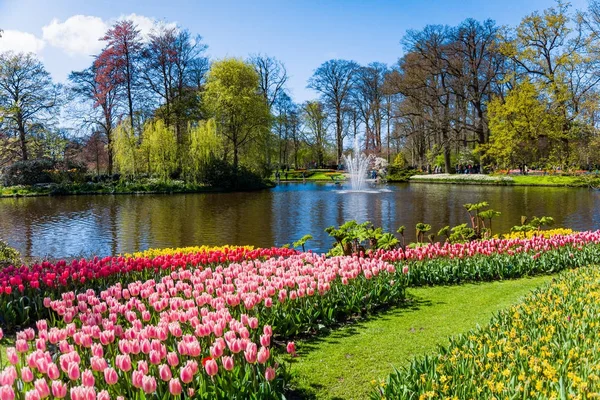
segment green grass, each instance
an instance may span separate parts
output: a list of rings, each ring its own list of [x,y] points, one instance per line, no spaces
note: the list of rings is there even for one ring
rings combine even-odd
[[[514,181],[514,185],[523,186],[589,186],[581,177],[575,176],[546,175],[544,176],[520,175],[512,176]]]
[[[394,367],[399,368],[408,364],[413,357],[435,352],[437,345],[445,345],[450,336],[465,332],[474,327],[488,322],[493,313],[516,302],[531,290],[549,281],[550,275],[509,281],[453,286],[414,288],[407,290],[410,299],[409,306],[390,310],[367,320],[337,329],[327,336],[305,341],[297,342],[299,357],[292,359],[291,371],[294,376],[293,384],[297,390],[291,398],[340,399],[366,399],[373,388],[373,380],[382,380],[392,372]]]

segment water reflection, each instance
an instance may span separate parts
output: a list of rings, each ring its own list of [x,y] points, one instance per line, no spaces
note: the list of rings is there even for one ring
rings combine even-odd
[[[600,228],[600,192],[583,189],[519,187],[465,186],[425,184],[397,185],[388,187],[389,191],[377,193],[342,193],[343,188],[332,184],[283,184],[270,191],[243,193],[119,196],[85,196],[0,199],[0,236],[16,247],[26,256],[42,257],[48,255],[58,257],[118,254],[154,247],[174,247],[195,245],[250,244],[257,246],[278,246],[293,242],[309,232],[315,237],[308,247],[316,251],[325,251],[333,241],[322,231],[328,226],[341,224],[347,220],[370,221],[393,232],[401,225],[406,225],[408,239],[414,238],[414,227],[417,222],[430,223],[435,231],[446,225],[456,225],[467,221],[463,204],[487,200],[493,208],[502,212],[502,217],[493,223],[495,230],[506,231],[519,222],[521,215],[554,216],[558,225],[580,230]]]

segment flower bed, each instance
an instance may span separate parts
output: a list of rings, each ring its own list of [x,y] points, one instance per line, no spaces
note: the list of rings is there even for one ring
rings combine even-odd
[[[143,280],[152,278],[179,268],[192,268],[212,266],[224,263],[237,262],[244,260],[268,259],[273,257],[290,256],[297,253],[295,250],[282,248],[256,249],[245,247],[225,247],[216,249],[202,248],[196,252],[167,252],[141,257],[128,257],[124,256],[74,260],[70,262],[62,260],[55,263],[45,262],[28,266],[0,268],[0,323],[9,326],[30,323],[38,319],[47,317],[46,311],[42,304],[42,299],[46,296],[57,296],[66,291],[90,288],[103,289],[116,282],[129,282],[139,279]]]
[[[280,397],[283,382],[273,357],[273,336],[295,334],[317,323],[326,323],[363,309],[401,301],[404,297],[404,277],[395,267],[381,260],[353,257],[328,257],[304,253],[286,258],[246,261],[208,269],[177,269],[160,278],[123,284],[117,283],[98,293],[91,289],[77,293],[70,290],[56,299],[44,298],[44,305],[52,310],[52,319],[37,321],[37,335],[32,328],[18,333],[15,347],[6,349],[11,366],[0,372],[0,399],[37,399],[52,395],[60,399],[70,393],[71,398],[130,399],[163,398],[170,395],[202,399],[267,399]],[[286,349],[292,353],[295,347],[290,342]]]
[[[600,311],[600,271],[597,267],[587,267],[565,273],[546,287],[536,291],[519,304],[512,307],[493,318],[488,326],[451,339],[449,346],[441,348],[438,355],[416,359],[407,367],[392,374],[387,381],[372,394],[372,399],[486,398],[594,398],[600,390],[600,353],[598,349],[598,317]]]
[[[574,268],[584,265],[600,263],[600,231],[582,232],[564,236],[538,237],[527,239],[495,239],[458,244],[437,244],[411,249],[374,253],[373,257],[399,265],[408,268],[408,286],[455,284],[517,278],[529,275],[555,273],[568,268]]]

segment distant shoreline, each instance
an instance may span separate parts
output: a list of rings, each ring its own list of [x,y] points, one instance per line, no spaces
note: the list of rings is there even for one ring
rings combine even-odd
[[[571,176],[555,175],[496,175],[474,174],[430,174],[426,175],[414,175],[409,178],[409,183],[429,183],[452,184],[479,185],[510,186],[524,186],[563,187],[598,187],[600,184],[600,176],[596,175]]]

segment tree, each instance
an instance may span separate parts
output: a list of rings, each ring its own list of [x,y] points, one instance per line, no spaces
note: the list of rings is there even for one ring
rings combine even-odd
[[[166,125],[174,128],[178,146],[182,147],[184,139],[184,132],[190,119],[198,113],[190,111],[199,109],[197,92],[202,78],[197,77],[197,73],[203,75],[207,70],[201,71],[197,68],[204,68],[208,64],[203,54],[208,47],[202,43],[202,36],[192,36],[188,30],[177,27],[169,27],[162,25],[153,31],[149,36],[149,42],[143,47],[142,58],[143,67],[140,72],[147,89],[156,96],[159,104],[156,114],[159,118],[163,119]]]
[[[384,115],[384,85],[387,68],[385,64],[374,62],[365,67],[360,67],[356,74],[354,89],[352,92],[354,106],[359,112],[360,119],[365,126],[365,146],[367,150],[372,150],[379,153],[382,147],[382,126]]]
[[[69,80],[72,84],[71,89],[77,100],[83,100],[89,107],[73,107],[72,109],[78,111],[76,117],[84,127],[90,128],[97,132],[98,127],[106,139],[108,164],[107,169],[108,175],[113,173],[114,146],[113,131],[120,114],[119,99],[120,94],[118,88],[119,80],[117,76],[118,72],[111,64],[94,65],[82,71],[73,71],[69,76]],[[94,146],[98,145],[101,141],[94,139]],[[96,160],[97,173],[99,164],[98,160]],[[94,153],[98,156],[96,149]]]
[[[186,165],[186,171],[188,175],[193,181],[198,182],[202,180],[206,167],[216,158],[221,150],[221,141],[217,133],[217,128],[214,118],[206,121],[201,121],[196,125],[189,128],[190,141],[188,149],[188,153]]]
[[[312,148],[316,155],[317,163],[320,167],[324,165],[325,147],[327,142],[326,138],[327,128],[327,114],[325,113],[324,106],[320,101],[307,101],[302,106],[302,118],[306,131],[307,141]]]
[[[287,71],[283,63],[275,58],[260,54],[250,56],[249,61],[253,66],[259,77],[259,90],[270,110],[271,110],[278,97],[284,90],[284,86],[288,79]]]
[[[334,59],[322,64],[313,74],[308,83],[308,87],[320,93],[324,104],[334,111],[335,118],[337,156],[337,164],[341,162],[343,149],[344,127],[344,112],[347,107],[349,101],[355,74],[358,69],[358,64],[353,61]]]
[[[60,86],[53,83],[49,73],[45,69],[42,63],[31,53],[26,54],[22,53],[5,52],[0,54],[0,124],[9,132],[15,132],[19,142],[21,160],[29,159],[28,148],[29,132],[36,126],[46,126],[54,117],[54,110],[59,106],[60,92]]]
[[[233,154],[233,170],[238,170],[240,152],[244,146],[252,142],[264,132],[269,130],[271,118],[267,105],[259,91],[259,78],[252,66],[238,59],[231,58],[215,62],[209,71],[207,81],[203,95],[204,104],[211,115],[217,121],[217,131],[224,136],[226,149],[230,149]]]
[[[129,123],[132,131],[135,131],[134,104],[134,96],[139,78],[139,63],[143,44],[142,43],[140,32],[135,24],[130,20],[123,20],[115,23],[100,40],[105,41],[107,44],[95,61],[95,67],[100,72],[99,79],[103,82],[110,82],[110,86],[119,86],[123,88],[125,95]]]
[[[147,121],[142,136],[142,146],[148,157],[148,169],[149,173],[155,175],[164,180],[168,180],[177,167],[177,143],[172,131],[161,119]]]
[[[126,119],[119,123],[115,129],[114,152],[115,164],[121,174],[132,177],[139,173],[140,165],[139,138],[132,129],[129,121]]]
[[[582,53],[586,44],[581,31],[581,24],[577,24],[575,34],[570,26],[569,4],[558,0],[557,6],[548,8],[541,13],[535,12],[525,17],[514,31],[505,32],[501,52],[515,64],[515,77],[517,81],[525,77],[535,84],[538,91],[546,96],[550,100],[554,109],[559,111],[555,114],[562,118],[562,127],[556,134],[562,145],[559,157],[560,161],[564,166],[568,161],[570,154],[569,143],[574,138],[572,129],[573,123],[577,117],[577,111],[576,100],[581,91],[586,92],[592,88],[598,80],[594,79],[586,81],[575,82],[570,78],[577,78],[576,70],[582,65]]]
[[[490,144],[483,147],[485,158],[491,162],[495,161],[498,165],[506,167],[529,164],[539,160],[541,143],[555,131],[561,129],[560,116],[553,113],[553,109],[542,101],[535,85],[525,80],[508,93],[504,101],[498,97],[491,101],[489,105],[490,123]]]

